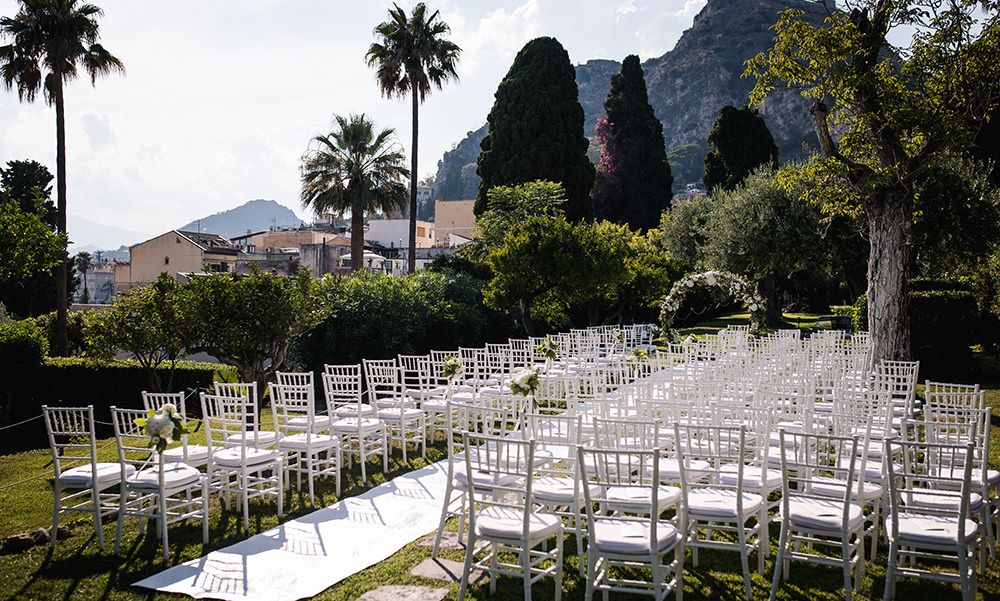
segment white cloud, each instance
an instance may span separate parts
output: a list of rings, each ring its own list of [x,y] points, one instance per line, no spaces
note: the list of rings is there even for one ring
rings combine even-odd
[[[624,17],[637,12],[640,10],[635,4],[634,0],[626,0],[615,9],[616,21],[620,21]],[[644,6],[642,10],[646,10]]]
[[[117,145],[119,137],[118,134],[112,126],[110,117],[107,115],[100,115],[88,112],[81,116],[81,126],[87,137],[89,143],[92,148],[97,149]]]

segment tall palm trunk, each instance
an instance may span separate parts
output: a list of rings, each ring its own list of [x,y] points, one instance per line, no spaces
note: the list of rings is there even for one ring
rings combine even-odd
[[[61,74],[57,70],[54,74],[54,98],[56,113],[57,154],[56,158],[57,202],[57,214],[56,218],[57,232],[66,233],[67,229],[66,196],[66,155],[65,120],[63,94],[63,82]],[[54,350],[55,356],[67,356],[67,342],[68,286],[68,255],[65,247],[62,252],[62,256],[56,268],[56,306],[57,310],[56,323],[56,346]]]
[[[418,110],[419,104],[418,87],[415,80],[411,87],[412,107],[412,135],[411,156],[409,230],[409,248],[407,264],[407,272],[411,273],[415,272],[417,200],[418,135]]]
[[[364,211],[359,201],[352,201],[351,208],[351,272],[357,271],[362,268],[364,259]]]
[[[912,241],[912,198],[906,190],[897,186],[884,191],[878,199],[866,208],[870,241],[870,251],[868,269],[868,322],[872,343],[872,366],[883,360],[910,360],[909,288],[907,275]]]

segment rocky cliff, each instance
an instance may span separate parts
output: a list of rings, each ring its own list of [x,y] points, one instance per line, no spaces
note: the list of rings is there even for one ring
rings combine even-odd
[[[651,104],[663,125],[666,144],[672,150],[684,147],[686,158],[692,155],[692,144],[703,157],[707,132],[719,108],[725,104],[744,105],[755,81],[742,77],[745,61],[772,45],[774,24],[781,9],[796,8],[805,11],[809,20],[823,19],[823,7],[812,0],[709,0],[672,50],[643,64]],[[808,113],[809,102],[794,92],[779,89],[774,91],[761,110],[780,149],[780,159],[786,160],[803,155],[803,144],[812,148],[815,139]],[[475,166],[480,142],[488,130],[485,126],[471,132],[439,161],[435,187],[440,199],[474,198],[478,185]],[[620,69],[620,63],[612,60],[591,60],[575,67],[580,101],[585,113],[585,133],[592,137],[595,123],[603,114],[603,106],[611,76]],[[694,164],[675,171],[675,185],[681,187],[689,181],[700,181],[702,174],[699,161],[688,161]]]

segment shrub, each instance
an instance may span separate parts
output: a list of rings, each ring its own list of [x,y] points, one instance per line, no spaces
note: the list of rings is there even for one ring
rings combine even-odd
[[[70,311],[67,316],[67,335],[68,351],[71,356],[78,356],[87,355],[90,348],[88,341],[88,331],[102,312],[95,310]],[[34,321],[43,331],[47,337],[50,348],[56,345],[56,313],[55,311],[33,317]]]
[[[913,357],[921,361],[922,373],[930,375],[936,374],[947,375],[967,370],[971,359],[971,347],[975,342],[976,331],[980,320],[975,297],[971,292],[963,290],[933,290],[929,291],[910,292],[910,305],[911,341]]]
[[[485,309],[482,304],[483,282],[465,274],[454,272],[424,272],[406,276],[392,276],[359,272],[348,277],[335,277],[324,283],[324,297],[320,302],[330,307],[330,315],[318,327],[302,336],[294,347],[294,364],[301,368],[321,372],[323,364],[355,364],[366,358],[390,358],[400,354],[424,354],[433,349],[455,349],[461,346],[478,346],[488,342],[504,340],[514,333],[514,318]]]
[[[94,405],[95,419],[106,423],[98,425],[98,437],[112,436],[109,407],[142,408],[141,391],[149,389],[147,372],[137,361],[107,361],[76,357],[63,358],[48,358],[39,365],[24,370],[19,378],[8,380],[8,388],[4,393],[9,411],[5,418],[0,418],[0,426],[38,416],[42,405],[82,406]],[[210,388],[217,373],[223,378],[233,379],[235,370],[229,366],[188,361],[179,361],[174,374],[172,391],[187,391],[192,393],[187,402],[187,413],[198,416],[200,408],[195,391]],[[47,445],[44,426],[40,419],[4,432],[6,436],[0,437],[0,450],[41,448]]]
[[[852,326],[857,332],[857,326],[860,320],[859,309],[856,305],[836,305],[834,306],[830,306],[830,311],[832,315],[850,317],[852,321]]]
[[[44,332],[30,319],[0,323],[0,372],[14,371],[28,367],[35,367],[41,364],[48,352],[49,344]],[[7,379],[0,375],[0,379]]]

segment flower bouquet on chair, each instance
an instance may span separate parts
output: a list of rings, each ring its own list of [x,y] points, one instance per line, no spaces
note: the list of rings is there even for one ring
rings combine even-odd
[[[553,362],[558,359],[558,352],[560,348],[559,344],[554,342],[547,336],[543,341],[536,346],[535,351],[537,354],[545,358],[545,371],[548,372],[551,367]]]
[[[445,378],[447,382],[447,399],[451,399],[455,382],[463,376],[465,371],[464,367],[460,360],[453,356],[449,356],[444,359],[441,371],[441,377]]]
[[[512,376],[509,386],[512,394],[525,397],[525,411],[529,410],[533,413],[537,412],[538,406],[535,398],[535,394],[540,385],[540,371],[538,367],[524,367],[519,370]]]
[[[135,418],[134,423],[144,429],[144,433],[150,437],[148,446],[155,449],[161,455],[165,449],[176,438],[189,433],[188,428],[173,403],[166,403],[157,411],[150,409],[146,418]]]

